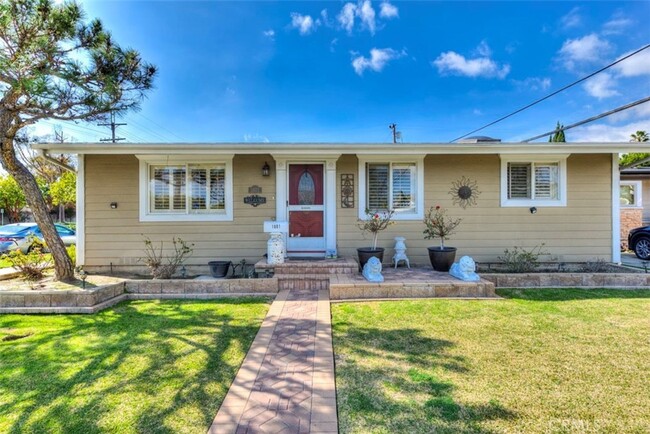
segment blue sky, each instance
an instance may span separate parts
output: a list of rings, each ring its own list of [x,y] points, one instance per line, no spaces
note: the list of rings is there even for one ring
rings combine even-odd
[[[481,126],[579,78],[650,42],[650,2],[499,2],[367,1],[351,2],[96,1],[81,1],[88,16],[100,18],[119,44],[140,50],[144,59],[158,65],[160,73],[140,112],[120,119],[130,124],[117,132],[132,142],[182,141],[187,142],[390,142],[389,124],[396,122],[405,142],[446,142]],[[650,48],[615,67],[512,118],[478,133],[515,142],[552,129],[557,121],[569,124],[650,95]],[[566,132],[568,141],[627,141],[631,132],[641,129],[650,131],[650,102],[642,106],[591,125]],[[65,133],[78,141],[95,141],[109,132],[91,123],[64,126]],[[51,129],[53,123],[38,126],[39,134]]]

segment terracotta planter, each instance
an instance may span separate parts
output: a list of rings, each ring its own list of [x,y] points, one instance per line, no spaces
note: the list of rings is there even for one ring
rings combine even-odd
[[[429,254],[429,258],[432,266],[434,270],[444,272],[448,272],[454,262],[457,248],[453,247],[428,247]]]
[[[364,247],[357,249],[359,261],[359,270],[362,271],[363,267],[368,261],[372,257],[376,257],[383,263],[384,248],[377,248],[373,249],[372,247]]]

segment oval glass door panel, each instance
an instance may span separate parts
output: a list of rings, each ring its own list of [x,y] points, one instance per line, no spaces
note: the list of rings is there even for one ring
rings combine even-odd
[[[298,185],[298,205],[313,205],[315,201],[316,191],[315,192],[316,187],[313,178],[309,172],[305,171],[301,176]]]

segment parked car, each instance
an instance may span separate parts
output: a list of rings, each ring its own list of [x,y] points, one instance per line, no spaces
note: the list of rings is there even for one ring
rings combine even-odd
[[[36,223],[17,223],[0,226],[0,253],[6,253],[15,250],[20,250],[26,254],[32,247],[34,239],[44,242],[41,230]],[[71,229],[59,224],[54,224],[59,235],[66,246],[76,244],[76,233]]]
[[[638,258],[644,260],[650,260],[650,226],[646,226],[637,228],[631,230],[628,235],[628,249],[633,250]]]

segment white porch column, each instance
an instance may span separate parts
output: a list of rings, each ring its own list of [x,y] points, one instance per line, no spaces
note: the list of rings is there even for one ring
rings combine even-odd
[[[614,153],[612,156],[612,230],[612,262],[619,264],[621,263],[620,241],[621,241],[620,228],[621,223],[620,220],[620,183],[619,160],[619,154]]]
[[[75,266],[81,266],[85,265],[85,154],[77,154],[77,172],[76,195],[76,262]]]
[[[337,246],[336,222],[337,206],[336,199],[337,195],[336,186],[336,159],[328,159],[326,162],[326,177],[325,181],[326,185],[325,192],[325,228],[326,250],[336,250]]]
[[[276,180],[276,221],[288,221],[287,208],[287,166],[286,159],[274,157],[276,168],[275,172]]]

